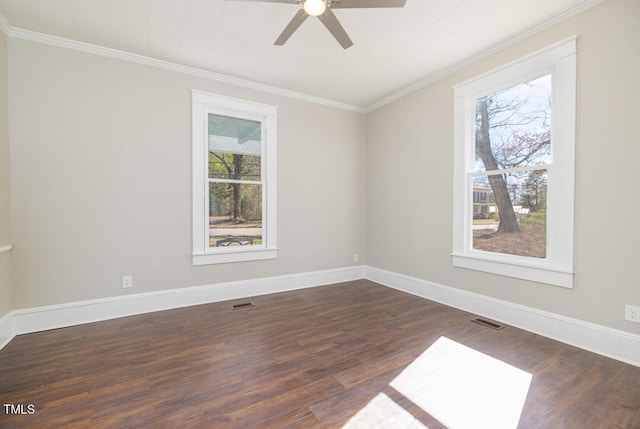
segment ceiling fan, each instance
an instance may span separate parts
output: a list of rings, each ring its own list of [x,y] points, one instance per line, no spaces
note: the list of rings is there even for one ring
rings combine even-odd
[[[324,25],[345,50],[354,44],[353,43],[331,9],[345,8],[370,8],[403,7],[407,0],[228,0],[231,1],[245,1],[298,4],[302,6],[274,43],[274,45],[283,45],[309,16],[316,16]]]

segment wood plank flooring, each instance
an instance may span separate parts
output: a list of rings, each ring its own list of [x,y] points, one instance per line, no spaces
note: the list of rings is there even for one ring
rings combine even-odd
[[[0,403],[5,404],[33,404],[34,414],[7,414],[7,408],[0,409],[0,428],[340,428],[379,393],[385,394],[429,429],[445,427],[428,413],[390,387],[389,383],[442,335],[533,374],[519,428],[640,428],[640,369],[508,326],[498,331],[470,322],[473,315],[381,286],[366,280],[359,281],[173,310],[18,336],[0,352]],[[256,306],[234,310],[231,305],[251,301]]]

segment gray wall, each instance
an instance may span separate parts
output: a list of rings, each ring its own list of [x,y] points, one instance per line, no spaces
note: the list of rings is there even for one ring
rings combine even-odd
[[[639,334],[640,325],[624,321],[624,304],[640,305],[640,278],[638,217],[640,213],[637,192],[640,143],[636,126],[640,115],[640,86],[637,81],[640,74],[640,3],[636,0],[616,0],[607,2],[542,31],[458,71],[368,115],[367,169],[368,173],[367,216],[367,264],[372,266],[484,295]],[[452,86],[572,35],[578,35],[577,80],[576,202],[575,221],[574,289],[567,289],[457,268],[451,264],[452,236],[453,99]]]
[[[0,247],[11,244],[10,223],[10,159],[8,129],[8,110],[7,87],[7,36],[0,30]],[[0,253],[0,319],[6,315],[11,309],[11,305],[10,260],[11,256],[9,252]]]
[[[364,256],[365,164],[365,115],[233,86],[170,71],[12,38],[9,42],[11,169],[12,190],[13,309],[19,309],[67,302],[352,266],[354,252]],[[279,258],[275,260],[192,267],[191,258],[191,88],[278,105],[278,232]],[[133,274],[133,289],[121,289],[121,275]]]
[[[82,300],[351,266],[355,252],[369,265],[461,289],[639,334],[640,326],[623,320],[624,303],[640,305],[637,218],[640,206],[635,196],[640,146],[634,125],[640,115],[638,76],[640,72],[640,3],[634,0],[611,0],[503,49],[366,116],[141,65],[12,38],[9,43],[9,115],[11,175],[8,180],[6,130],[0,137],[2,172],[0,176],[0,239],[9,240],[9,217],[11,224],[13,290],[11,308],[17,309]],[[574,34],[578,34],[578,82],[575,247],[575,288],[566,289],[451,267],[450,257],[452,237],[452,175],[453,85]],[[191,266],[190,92],[193,88],[280,106],[279,119],[278,221],[280,257],[276,260],[197,267]],[[0,279],[0,317],[8,311],[9,282]],[[121,275],[133,274],[134,288],[123,291],[120,286]],[[5,210],[9,183],[11,187],[11,217]],[[0,103],[0,126],[6,118],[6,103]],[[6,56],[0,50],[0,71],[6,64]],[[0,88],[7,81],[0,75]]]

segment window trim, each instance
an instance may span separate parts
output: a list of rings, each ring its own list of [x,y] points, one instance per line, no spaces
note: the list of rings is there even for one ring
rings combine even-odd
[[[574,36],[499,68],[454,86],[454,172],[453,241],[452,262],[454,266],[569,288],[573,287],[574,183],[575,167],[576,67],[576,37]],[[475,129],[475,100],[481,97],[549,73],[552,73],[552,160],[547,170],[549,191],[547,202],[547,253],[545,259],[486,252],[472,249],[472,191],[468,174],[473,172]]]
[[[270,259],[277,258],[277,231],[276,212],[277,202],[276,181],[277,106],[270,105],[224,96],[196,90],[192,90],[192,248],[192,265],[201,265]],[[263,190],[263,237],[261,246],[211,248],[208,244],[209,234],[209,226],[207,221],[208,181],[208,142],[207,135],[208,117],[210,113],[262,122]]]

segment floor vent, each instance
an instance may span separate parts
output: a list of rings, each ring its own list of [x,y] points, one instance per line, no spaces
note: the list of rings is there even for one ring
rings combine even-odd
[[[256,306],[251,302],[247,302],[247,303],[236,304],[231,307],[235,310],[238,309],[252,307]]]
[[[472,319],[472,322],[498,330],[503,328],[504,326],[496,322],[491,321],[479,318],[475,318],[477,319]]]

